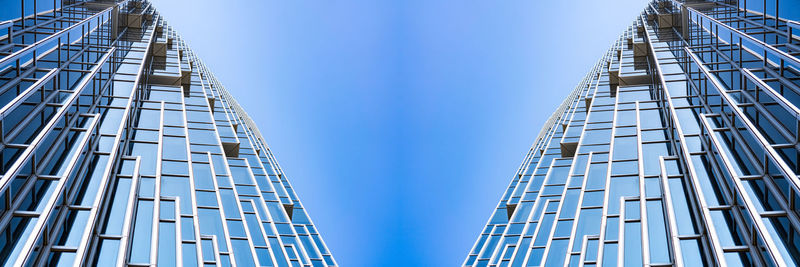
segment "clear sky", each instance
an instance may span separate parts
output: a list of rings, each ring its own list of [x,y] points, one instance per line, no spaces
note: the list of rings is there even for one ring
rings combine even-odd
[[[263,1],[157,0],[156,7],[179,32],[255,120],[337,261],[343,266],[460,266],[548,116],[645,5],[645,1],[547,1],[515,0],[497,1],[395,0]]]

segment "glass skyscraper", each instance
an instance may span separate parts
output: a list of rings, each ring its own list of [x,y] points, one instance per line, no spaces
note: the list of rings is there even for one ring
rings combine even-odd
[[[800,24],[797,16],[800,6],[797,1],[657,1],[648,2],[646,7],[563,102],[547,122],[462,265],[471,266],[799,266],[800,262],[800,161]]]
[[[0,22],[0,218],[0,265],[7,266],[336,266],[335,262],[254,123],[198,57],[147,1],[12,1],[2,2],[1,9],[14,11],[18,18]]]

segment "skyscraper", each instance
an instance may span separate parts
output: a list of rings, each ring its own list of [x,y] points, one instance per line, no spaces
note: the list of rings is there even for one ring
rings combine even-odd
[[[524,160],[465,261],[464,266],[795,266],[800,263],[800,196],[799,161],[800,149],[800,25],[796,16],[800,6],[789,1],[657,1],[648,2],[646,7],[551,116]]]
[[[0,169],[0,266],[153,266],[335,266],[335,262],[254,123],[231,95],[149,2],[132,1],[21,1],[3,2],[2,9],[14,9],[21,18],[0,22]]]

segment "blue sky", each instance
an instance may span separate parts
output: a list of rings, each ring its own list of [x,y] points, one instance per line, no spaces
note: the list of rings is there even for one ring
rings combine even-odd
[[[155,1],[156,7],[188,42],[258,124],[267,141],[338,262],[343,266],[455,266],[461,264],[547,117],[644,6],[645,1],[434,1],[430,0],[376,1],[371,0],[295,1],[173,1]]]

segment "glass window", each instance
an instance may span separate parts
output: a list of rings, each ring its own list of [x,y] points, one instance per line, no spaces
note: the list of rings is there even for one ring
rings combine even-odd
[[[566,253],[569,240],[567,239],[558,239],[556,240],[552,240],[549,253],[548,251],[548,257],[545,264],[547,266],[563,266],[565,258],[565,253]]]
[[[571,233],[572,227],[572,220],[559,220],[556,225],[555,234],[554,232],[554,237],[569,237]]]
[[[585,207],[598,207],[603,205],[604,198],[604,191],[591,191],[589,192],[584,192],[584,197],[582,206]]]
[[[196,188],[198,189],[215,190],[212,178],[211,169],[209,164],[201,163],[192,163],[193,172],[193,176]]]
[[[614,139],[614,144],[613,159],[617,160],[636,159],[638,151],[637,141],[637,137],[619,137]]]
[[[271,218],[276,222],[288,222],[288,216],[285,212],[283,208],[279,203],[275,202],[266,202]]]
[[[188,241],[192,241],[195,240],[194,235],[194,222],[192,217],[181,217],[181,234],[182,240]]]
[[[548,175],[548,183],[546,184],[565,184],[566,182],[567,177],[569,174],[570,166],[565,166],[561,167],[554,167],[550,168],[550,171]]]
[[[96,257],[96,263],[95,261],[96,266],[112,266],[116,265],[117,256],[119,251],[120,240],[112,239],[102,239],[100,246],[100,250]]]
[[[587,178],[586,185],[586,189],[603,189],[605,188],[607,173],[607,163],[591,163],[589,171]]]
[[[232,189],[219,189],[219,193],[221,200],[222,205],[226,216],[226,218],[240,218],[239,211],[236,198]]]
[[[173,201],[163,200],[160,202],[160,206],[159,210],[160,214],[160,219],[165,220],[174,220],[175,218],[175,204]]]
[[[160,128],[161,123],[160,122],[161,114],[161,110],[140,109],[139,119],[138,120],[137,127],[141,128],[156,129]]]
[[[685,239],[680,241],[681,250],[684,262],[689,263],[694,262],[698,263],[700,262],[704,262],[704,258],[702,255],[701,249],[698,240],[694,239]]]
[[[176,102],[181,102],[180,100],[182,96],[181,93],[173,91],[151,90],[150,91],[149,100],[154,101]]]
[[[646,119],[640,119],[640,128],[645,129],[649,129],[660,128],[664,127],[662,123],[661,116],[659,110],[655,109],[649,110],[640,110],[640,114],[641,118],[648,118]]]
[[[215,261],[216,259],[215,253],[214,253],[212,240],[208,239],[202,239],[201,241],[201,245],[203,257],[204,262],[205,261]]]
[[[615,136],[630,136],[635,135],[637,134],[637,130],[636,127],[617,127],[615,132]]]
[[[583,237],[587,235],[599,235],[601,228],[601,224],[599,223],[602,219],[602,208],[593,208],[591,209],[583,209],[581,210],[575,235],[576,239],[574,240],[582,240]],[[574,242],[572,250],[575,251],[580,250],[581,242]]]
[[[212,123],[211,117],[210,117],[208,112],[202,111],[197,111],[187,110],[186,112],[188,120],[194,122],[203,122]]]
[[[242,221],[234,220],[227,220],[227,222],[229,233],[231,237],[238,237],[245,238],[246,236],[245,230]]]
[[[184,137],[176,137],[164,136],[162,146],[163,144],[162,159],[181,160],[187,160],[187,156],[186,141]]]
[[[256,248],[256,254],[258,258],[259,262],[262,266],[273,266],[275,265],[271,259],[269,249],[265,248]]]
[[[214,145],[217,144],[217,140],[216,135],[214,131],[204,130],[193,129],[189,129],[189,136],[191,144],[210,144]]]
[[[131,246],[132,247],[137,249],[130,249],[130,257],[129,261],[132,263],[149,263],[150,259],[150,248],[151,234],[153,222],[153,202],[149,200],[139,200],[136,213]]]
[[[544,246],[547,242],[554,222],[555,214],[549,214],[544,214],[544,215],[540,223],[540,226],[534,242],[534,246]]]
[[[184,124],[183,111],[179,110],[165,110],[164,115],[164,125],[183,126]]]
[[[218,203],[217,202],[216,194],[215,192],[203,191],[196,191],[197,201],[197,205],[201,206],[210,207],[217,207]]]
[[[141,156],[140,169],[140,175],[147,175],[151,176],[155,175],[156,169],[156,163],[158,148],[158,144],[143,143],[139,143],[133,142],[132,145],[131,156]]]
[[[185,133],[184,128],[181,127],[165,126],[163,128],[164,135],[177,136],[185,136]]]
[[[651,100],[650,93],[649,91],[645,90],[643,91],[620,91],[619,98],[620,103],[621,102],[625,102],[646,101]]]
[[[250,246],[247,240],[236,239],[232,239],[231,242],[233,247],[235,259],[237,266],[247,267],[252,266],[256,266],[253,260],[253,256],[250,249]]]
[[[589,118],[587,122],[599,122],[612,121],[613,111],[594,111],[590,113]]]
[[[255,214],[245,214],[246,221],[247,225],[252,237],[253,242],[255,246],[267,246],[267,245],[260,227],[260,222],[257,218]]]
[[[607,241],[618,240],[619,236],[619,218],[617,217],[608,217],[606,223],[606,237],[605,237]]]
[[[669,248],[667,247],[668,241],[668,237],[666,233],[666,223],[664,219],[661,200],[647,200],[647,217],[650,257],[652,263],[666,263],[670,262]]]
[[[225,159],[222,155],[216,154],[212,154],[211,158],[214,165],[214,170],[217,175],[224,175],[228,174],[227,167],[226,169]]]
[[[617,252],[618,247],[618,243],[606,243],[605,245],[604,243],[603,258],[603,265],[601,266],[617,266],[618,250]]]
[[[134,139],[136,140],[157,142],[158,141],[159,133],[157,130],[136,129],[135,131],[134,129]]]
[[[625,201],[625,219],[628,220],[638,220],[640,219],[640,215],[639,202],[638,200],[634,201]]]
[[[118,129],[120,125],[119,124],[124,113],[124,110],[120,109],[110,108],[105,111],[103,115],[103,119],[99,129],[101,134],[111,134],[116,135]]]
[[[660,178],[646,178],[644,179],[645,183],[645,187],[646,197],[660,197],[662,193],[661,192],[661,183]]]
[[[197,252],[194,243],[184,243],[183,242],[182,247],[183,266],[197,266]]]
[[[586,245],[587,243],[585,255],[585,260],[588,261],[594,261],[597,259],[597,255],[598,245],[599,241],[595,239],[588,239]]]
[[[111,207],[106,216],[106,222],[103,229],[103,233],[109,235],[121,235],[124,216],[128,205],[128,197],[130,192],[130,188],[132,180],[128,178],[118,178],[112,195]]]
[[[191,188],[188,177],[184,177],[170,176],[164,175],[161,179],[161,196],[172,196],[180,198],[180,214],[192,214],[192,199],[190,193]]]
[[[647,144],[642,144],[643,152],[644,169],[645,175],[659,175],[661,171],[659,159],[660,156],[669,156],[669,152],[668,150],[667,143],[651,143]]]
[[[638,161],[618,161],[612,163],[612,176],[623,175],[628,175],[637,174],[639,173],[638,166]]]
[[[158,257],[158,266],[176,266],[177,262],[175,257],[176,253],[176,239],[175,224],[172,222],[159,222]]]
[[[619,214],[620,198],[629,197],[635,197],[639,195],[639,185],[638,176],[628,176],[624,177],[617,177],[611,178],[611,182],[609,194],[608,207],[608,214]]]
[[[183,175],[188,176],[189,174],[188,167],[188,163],[183,161],[173,161],[165,160],[163,161],[162,162],[162,174],[179,175]]]
[[[666,140],[666,138],[664,130],[643,130],[642,133],[642,141],[644,142],[655,141],[659,141]]]
[[[691,135],[700,133],[700,128],[698,122],[698,120],[693,111],[689,109],[676,109],[677,119],[682,128],[684,135]]]
[[[220,216],[218,209],[202,208],[198,208],[199,227],[201,235],[216,235],[221,237],[225,236],[224,233]],[[227,247],[225,244],[225,238],[217,238],[217,245],[220,251],[227,251]],[[205,244],[204,249],[205,251]]]
[[[628,110],[624,111],[617,111],[616,125],[619,126],[629,126],[636,125],[636,115],[635,110]]]
[[[564,201],[560,215],[560,218],[571,218],[573,217],[577,207],[578,198],[580,194],[580,189],[568,189],[564,197]]]
[[[73,248],[78,246],[83,233],[84,227],[88,221],[89,217],[89,210],[72,210],[68,212],[67,222],[65,225],[65,234],[64,232],[57,244],[63,246],[69,247],[73,247]]]
[[[253,179],[251,174],[247,167],[231,166],[230,168],[231,174],[233,178],[235,184],[250,185],[254,185]]]
[[[218,187],[223,188],[232,188],[232,185],[230,179],[227,175],[217,175],[216,178],[217,183]]]
[[[575,166],[572,170],[572,174],[583,175],[585,172],[588,160],[588,155],[579,155],[575,157]]]
[[[626,222],[625,225],[624,262],[624,266],[643,266],[641,243],[642,240],[640,222]]]

